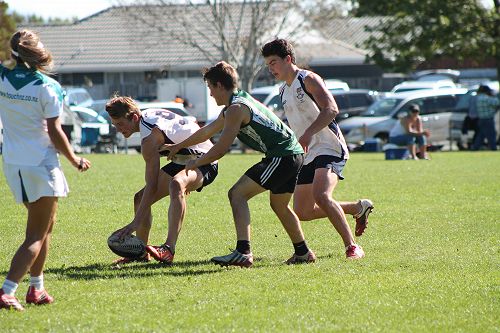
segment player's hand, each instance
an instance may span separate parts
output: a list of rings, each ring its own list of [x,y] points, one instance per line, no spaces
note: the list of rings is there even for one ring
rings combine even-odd
[[[196,160],[189,160],[186,165],[185,167],[185,171],[187,175],[188,173],[189,170],[193,170],[197,169],[196,162]]]
[[[312,136],[305,133],[299,138],[299,143],[302,147],[305,153],[307,153],[309,149],[308,148],[312,140]]]
[[[79,157],[72,161],[72,165],[76,168],[81,172],[87,171],[91,166],[91,162],[85,158],[81,157]]]
[[[177,153],[180,149],[177,145],[173,144],[165,144],[159,147],[159,149],[160,155],[165,156],[167,156],[168,160],[172,160],[173,158]]]
[[[117,235],[120,239],[122,239],[127,236],[132,234],[132,233],[136,231],[135,223],[132,222],[126,226],[120,229],[116,230],[113,234],[113,235]]]
[[[428,130],[423,130],[424,137],[425,136],[428,138],[430,135],[430,131]]]

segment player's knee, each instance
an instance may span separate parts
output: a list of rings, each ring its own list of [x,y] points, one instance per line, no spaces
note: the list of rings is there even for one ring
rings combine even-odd
[[[141,189],[141,190],[136,193],[135,192],[134,199],[134,203],[135,205],[139,205],[141,201],[143,195],[144,189]]]
[[[243,197],[240,192],[236,186],[233,186],[228,192],[228,198],[230,202],[231,203],[235,203],[240,201],[243,200]]]
[[[178,180],[179,179],[173,178],[169,185],[170,196],[181,196],[185,193],[183,183]]]
[[[329,206],[333,200],[329,194],[324,192],[319,192],[321,193],[315,193],[313,194],[315,202],[321,208]]]
[[[302,209],[298,208],[294,208],[294,210],[300,221],[309,221],[313,219],[313,215],[312,212]]]

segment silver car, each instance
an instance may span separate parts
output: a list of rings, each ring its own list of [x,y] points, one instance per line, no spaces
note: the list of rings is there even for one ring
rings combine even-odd
[[[349,118],[339,123],[347,143],[358,145],[363,144],[366,139],[373,138],[380,138],[384,143],[388,141],[389,133],[397,121],[403,116],[407,114],[409,105],[414,104],[419,105],[424,128],[430,131],[429,143],[435,145],[446,143],[449,139],[451,110],[455,107],[460,96],[467,93],[467,89],[457,88],[450,89],[424,90],[390,94],[372,104],[362,116]]]

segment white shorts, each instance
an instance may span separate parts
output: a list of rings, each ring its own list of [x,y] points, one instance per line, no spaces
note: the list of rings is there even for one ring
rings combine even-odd
[[[14,195],[16,202],[20,203],[27,202],[33,203],[42,197],[66,197],[69,192],[68,184],[62,171],[61,167],[57,165],[27,166],[4,163],[3,168],[4,174],[11,190]]]

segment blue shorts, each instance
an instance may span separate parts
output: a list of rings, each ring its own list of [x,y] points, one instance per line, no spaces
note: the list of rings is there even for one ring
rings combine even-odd
[[[426,137],[423,135],[415,136],[407,134],[403,134],[401,135],[393,136],[389,138],[389,143],[391,143],[400,146],[412,145],[416,144],[420,146],[422,146],[426,145]]]
[[[339,157],[328,155],[321,155],[316,157],[313,161],[303,166],[301,170],[297,181],[297,185],[309,184],[313,183],[315,171],[320,168],[325,168],[329,169],[339,177],[340,181],[344,179],[342,172],[347,160],[343,159]]]

